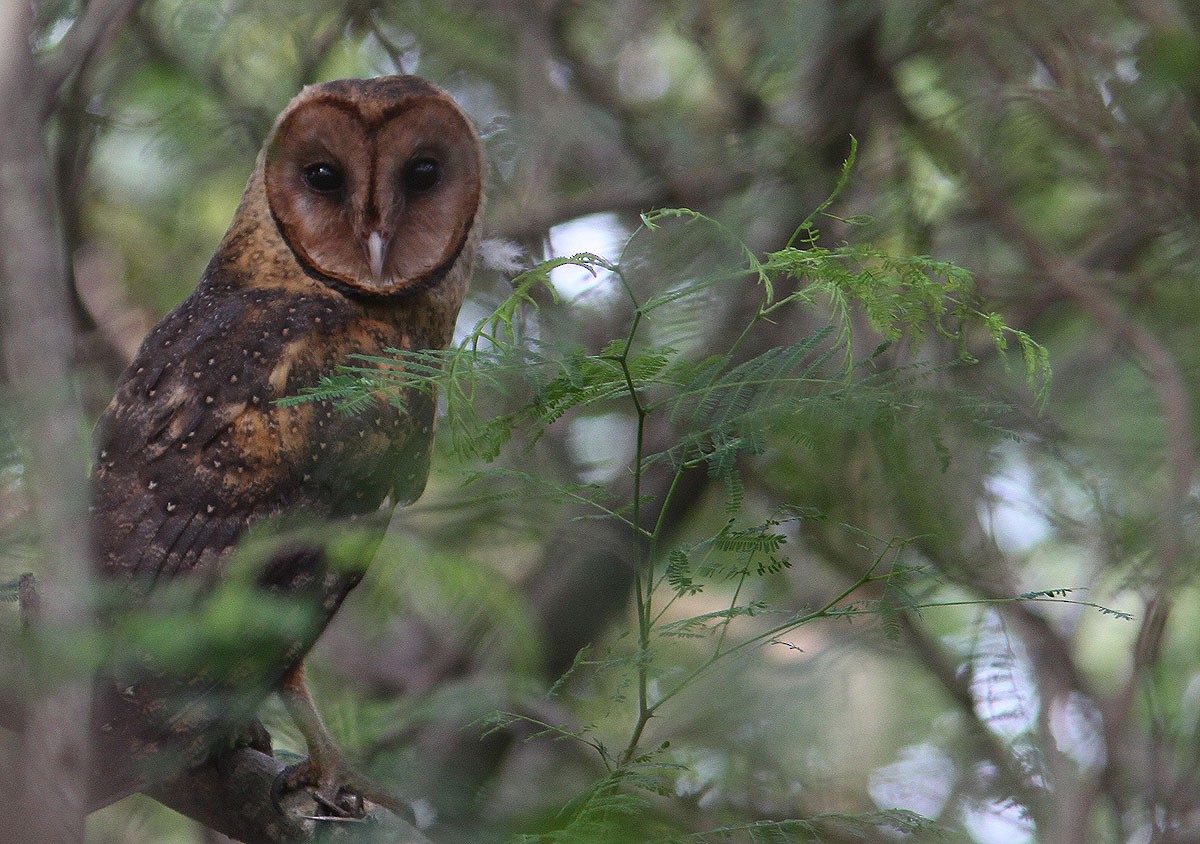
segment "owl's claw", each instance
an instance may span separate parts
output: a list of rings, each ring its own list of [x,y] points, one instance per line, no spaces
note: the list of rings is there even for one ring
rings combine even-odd
[[[272,784],[271,797],[276,810],[282,814],[286,814],[281,802],[284,795],[302,789],[306,790],[326,814],[307,817],[313,820],[353,821],[361,819],[366,815],[362,790],[350,781],[353,777],[345,776],[348,772],[341,770],[323,771],[309,758],[283,769]]]
[[[344,807],[347,794],[344,790],[339,790],[339,799],[343,805],[338,805],[326,799],[318,792],[313,792],[313,799],[331,814],[308,816],[305,819],[314,820],[360,821],[364,818],[365,812],[362,795],[356,793],[352,794],[357,803],[350,814]]]
[[[346,761],[328,733],[317,711],[306,683],[303,664],[299,663],[285,676],[279,689],[284,702],[304,737],[309,751],[308,758],[283,770],[272,785],[272,799],[277,809],[283,812],[280,799],[286,793],[305,788],[318,804],[330,813],[320,819],[333,820],[347,820],[360,819],[365,816],[364,801],[370,801],[407,820],[411,815],[406,802],[357,773]]]

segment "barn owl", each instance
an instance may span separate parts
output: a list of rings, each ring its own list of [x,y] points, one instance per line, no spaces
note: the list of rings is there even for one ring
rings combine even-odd
[[[421,495],[429,468],[435,402],[429,394],[409,389],[398,401],[377,400],[355,416],[338,413],[327,401],[281,406],[276,400],[297,394],[355,354],[382,355],[388,349],[446,349],[469,281],[479,236],[484,162],[477,131],[447,93],[415,76],[336,81],[307,87],[281,112],[259,155],[234,219],[194,292],[150,331],[97,425],[91,527],[98,576],[110,607],[145,609],[150,622],[118,624],[107,610],[116,652],[97,681],[93,717],[105,774],[92,777],[95,797],[133,791],[189,765],[201,764],[252,722],[259,702],[279,691],[309,744],[309,759],[289,771],[286,787],[308,787],[329,808],[345,807],[346,768],[320,720],[304,681],[303,658],[366,568],[391,508]],[[250,589],[239,630],[214,646],[205,635],[187,642],[196,606],[221,595],[230,578]],[[160,628],[193,647],[155,648],[144,638]],[[358,524],[357,541],[331,543],[335,525]],[[285,598],[287,625],[257,617]]]

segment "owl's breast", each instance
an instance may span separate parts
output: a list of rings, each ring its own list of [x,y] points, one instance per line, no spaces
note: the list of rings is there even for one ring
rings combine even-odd
[[[301,484],[322,500],[328,500],[333,516],[375,510],[400,479],[410,486],[418,477],[422,488],[428,468],[427,450],[431,439],[434,407],[431,400],[414,390],[402,396],[384,392],[350,410],[341,410],[328,400],[275,409],[272,413],[242,419],[241,440],[248,451],[264,445],[266,458],[274,447],[303,453]],[[351,354],[383,355],[386,347],[351,343],[342,354],[329,358],[324,349],[314,351],[298,343],[289,356],[281,359],[276,371],[289,370],[277,397],[292,396],[317,383],[336,366],[347,362]],[[268,437],[261,436],[260,426],[271,427]],[[294,418],[295,410],[304,410],[303,421]]]
[[[316,502],[321,510],[333,516],[374,511],[397,486],[418,487],[405,501],[419,493],[428,470],[428,450],[434,411],[433,402],[416,391],[381,393],[350,411],[340,410],[331,401],[316,401],[281,407],[277,400],[302,394],[340,366],[348,364],[385,367],[389,364],[362,361],[358,355],[385,359],[390,349],[418,348],[426,339],[413,334],[403,322],[339,296],[289,296],[275,307],[255,320],[259,347],[245,353],[258,385],[250,395],[249,404],[230,426],[230,445],[245,465],[263,467],[282,460],[293,468],[301,504]]]

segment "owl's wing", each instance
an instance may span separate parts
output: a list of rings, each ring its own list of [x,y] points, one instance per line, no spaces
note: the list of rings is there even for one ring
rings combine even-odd
[[[262,389],[254,370],[240,366],[229,372],[217,358],[222,333],[218,324],[195,326],[189,333],[175,334],[179,322],[190,323],[187,305],[158,327],[126,374],[112,403],[98,424],[96,436],[97,457],[93,480],[92,530],[102,574],[135,580],[141,588],[152,587],[158,578],[216,566],[252,520],[261,516],[271,500],[244,495],[250,488],[283,490],[295,481],[294,455],[280,454],[283,459],[273,465],[240,464],[225,442],[260,409],[252,409],[252,398]]]
[[[250,525],[286,512],[302,512],[321,519],[374,512],[389,493],[397,500],[413,500],[421,491],[427,474],[434,407],[430,397],[414,393],[403,410],[380,401],[354,417],[338,413],[326,402],[280,407],[274,401],[310,385],[351,354],[381,346],[380,338],[355,335],[347,304],[339,297],[289,296],[284,292],[230,289],[207,282],[154,330],[120,384],[116,396],[98,425],[92,523],[100,571],[107,576],[127,576],[143,583],[188,572],[207,573],[220,568],[223,556]]]
[[[381,402],[358,416],[346,416],[316,402],[281,408],[274,400],[312,382],[352,351],[370,347],[371,337],[355,337],[335,299],[219,289],[203,285],[153,332],[119,385],[116,396],[98,425],[91,528],[102,585],[115,586],[118,607],[147,606],[149,622],[132,625],[164,640],[129,644],[97,686],[95,714],[109,756],[129,757],[136,765],[156,756],[167,745],[193,764],[205,757],[219,722],[246,718],[309,649],[367,565],[386,521],[369,518],[388,494],[416,497],[426,474],[433,401],[417,395],[404,411]],[[193,598],[202,589],[217,612],[238,612],[231,640],[187,649],[200,631],[190,626],[209,623]],[[367,525],[350,543],[339,538],[337,559],[331,558],[329,527],[314,530],[314,523],[333,519]],[[268,534],[277,529],[249,552],[236,551],[249,532]],[[223,589],[235,575],[259,597]],[[325,326],[346,348],[333,347],[311,326]],[[116,782],[136,787],[137,775],[103,782],[107,794]],[[233,610],[213,603],[228,598]]]

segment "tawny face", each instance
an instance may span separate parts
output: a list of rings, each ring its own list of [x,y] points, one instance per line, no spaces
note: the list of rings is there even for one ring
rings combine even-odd
[[[290,103],[277,121],[265,151],[265,183],[269,207],[283,236],[305,269],[366,294],[384,295],[418,289],[438,280],[454,265],[466,243],[480,206],[483,161],[477,134],[466,117],[443,91],[415,77],[385,77],[371,80],[346,80],[309,87]]]

